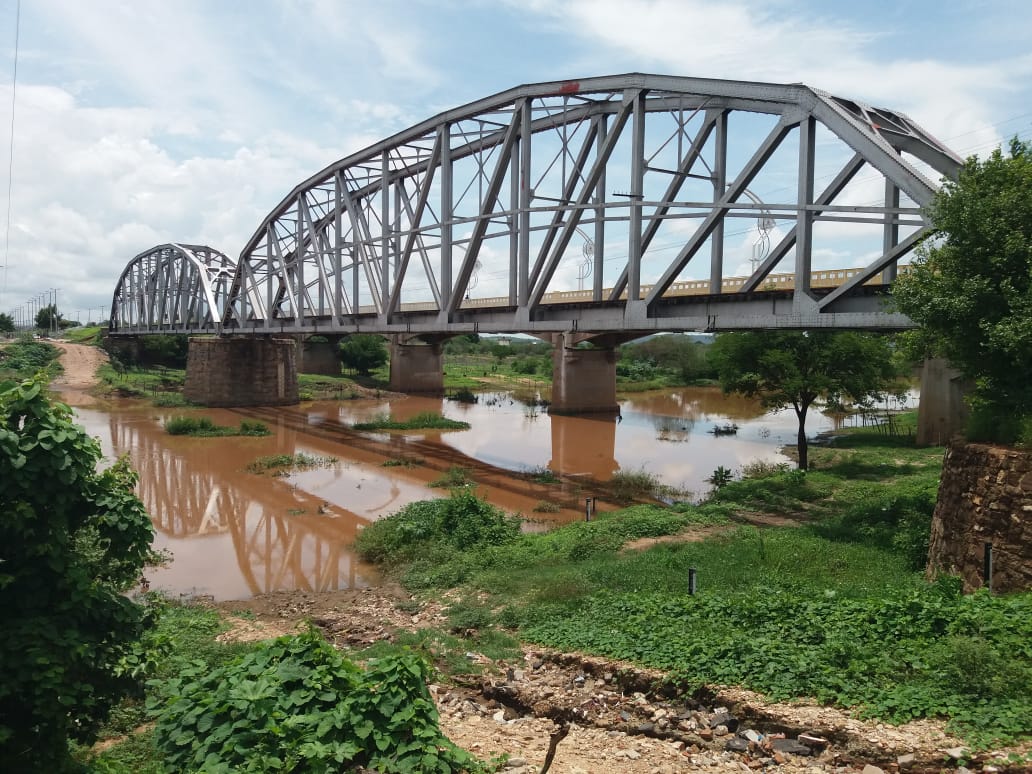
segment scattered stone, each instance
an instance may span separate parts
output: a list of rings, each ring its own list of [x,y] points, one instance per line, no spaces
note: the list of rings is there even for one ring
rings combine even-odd
[[[749,751],[750,745],[749,741],[738,737],[733,738],[728,740],[725,745],[725,750],[729,752],[743,753]]]
[[[884,770],[876,766],[868,764],[864,766],[860,774],[885,774]]]
[[[963,747],[955,747],[945,750],[945,752],[950,759],[958,760],[968,756],[968,750]]]
[[[906,753],[908,754],[898,755],[896,763],[901,767],[905,767],[910,765],[914,763],[916,756],[912,753]]]
[[[520,768],[526,766],[527,762],[525,758],[519,757],[511,757],[504,763],[504,768],[509,769]]]
[[[829,744],[829,740],[826,739],[813,734],[803,733],[798,736],[799,742],[815,749],[825,749]]]
[[[800,756],[810,756],[812,752],[811,748],[795,739],[776,739],[771,742],[772,748],[777,751],[783,753]]]
[[[751,742],[758,743],[763,739],[763,735],[752,729],[747,729],[739,733],[739,736]]]
[[[729,735],[729,728],[725,725],[721,724],[716,726],[712,728],[712,732],[714,737],[721,737]]]

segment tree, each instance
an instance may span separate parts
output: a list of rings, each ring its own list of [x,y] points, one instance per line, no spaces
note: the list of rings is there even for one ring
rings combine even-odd
[[[71,421],[71,409],[48,400],[43,379],[0,385],[0,610],[4,610],[0,636],[0,771],[71,771],[68,741],[92,742],[101,723],[115,703],[138,688],[139,641],[148,623],[144,609],[123,594],[137,581],[148,554],[153,531],[143,505],[133,492],[137,477],[123,459],[100,473],[96,470],[102,455],[99,443]]]
[[[15,331],[15,323],[13,318],[11,315],[4,313],[0,313],[0,333],[7,333]]]
[[[926,350],[942,355],[976,383],[975,394],[978,400],[1002,413],[1013,416],[1032,413],[1032,381],[1029,377],[1029,364],[1032,360],[1032,143],[1013,139],[1008,158],[997,149],[984,161],[969,157],[956,181],[946,181],[928,211],[934,236],[921,247],[910,271],[895,282],[893,292],[896,306],[918,324]]]
[[[340,344],[340,356],[343,366],[356,371],[363,376],[368,376],[372,370],[385,364],[388,359],[388,353],[384,339],[378,335],[370,334],[356,334],[349,337]]]
[[[752,397],[759,397],[764,406],[774,411],[792,405],[798,420],[797,446],[799,470],[808,468],[808,448],[805,425],[808,410],[818,398],[840,401],[847,398],[856,403],[868,402],[887,388],[895,374],[890,347],[883,336],[850,332],[811,331],[763,331],[743,333],[730,333],[719,335],[710,350],[710,356],[725,392],[736,392]]]
[[[40,309],[37,313],[35,319],[35,324],[38,329],[44,330],[59,329],[62,319],[57,310],[56,305],[51,304]]]

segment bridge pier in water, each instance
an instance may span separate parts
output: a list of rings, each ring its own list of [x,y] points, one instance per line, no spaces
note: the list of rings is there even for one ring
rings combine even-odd
[[[616,397],[616,354],[614,345],[598,346],[591,349],[579,349],[575,346],[588,337],[572,333],[562,333],[553,335],[553,374],[552,401],[549,409],[550,413],[567,414],[618,413],[619,407]]]
[[[427,343],[407,343],[399,336],[392,336],[390,343],[390,389],[398,392],[437,395],[444,395],[443,341],[437,340]]]
[[[290,405],[300,403],[296,362],[297,344],[293,338],[250,337],[231,337],[191,338],[189,342],[184,397],[191,402],[206,406],[229,407]]]

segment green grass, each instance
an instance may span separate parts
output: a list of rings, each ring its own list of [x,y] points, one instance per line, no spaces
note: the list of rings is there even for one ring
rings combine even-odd
[[[264,423],[244,420],[237,427],[217,425],[205,417],[196,417],[178,416],[167,419],[165,423],[165,431],[171,435],[187,435],[197,437],[256,436],[267,436],[272,434]]]
[[[915,449],[908,439],[870,430],[849,432],[812,451],[813,470],[804,472],[769,466],[749,466],[748,477],[725,485],[701,506],[640,506],[598,515],[596,521],[571,523],[544,534],[522,534],[462,552],[440,540],[424,540],[410,553],[402,539],[389,572],[409,587],[438,594],[448,587],[465,602],[452,619],[479,632],[491,625],[515,628],[521,638],[562,650],[587,652],[667,670],[688,689],[702,685],[741,685],[780,699],[804,697],[848,707],[858,714],[896,722],[922,717],[942,717],[975,748],[1032,737],[1032,592],[1007,596],[961,595],[955,578],[928,583],[922,573],[941,460],[942,449]],[[718,524],[716,534],[701,542],[661,542],[644,550],[628,551],[622,547],[634,538],[674,534],[700,524]],[[761,528],[733,524],[757,514],[794,517],[798,527]],[[689,569],[697,572],[698,592],[692,597],[687,590]]]
[[[8,379],[19,380],[30,378],[40,371],[44,371],[52,378],[63,371],[58,359],[61,350],[48,342],[34,340],[28,336],[21,336],[0,348],[0,381]]]
[[[300,453],[294,454],[284,454],[259,457],[247,465],[245,469],[249,472],[259,474],[273,471],[275,475],[285,475],[291,470],[304,470],[322,467],[331,467],[338,462],[337,458],[330,456],[322,457]]]
[[[67,329],[64,333],[65,337],[69,342],[79,344],[96,344],[99,342],[102,329],[100,326],[80,326]]]
[[[465,422],[447,418],[436,412],[421,412],[407,420],[396,420],[391,416],[381,416],[373,421],[353,424],[353,428],[362,431],[407,430],[435,429],[442,430],[469,429],[470,425]]]

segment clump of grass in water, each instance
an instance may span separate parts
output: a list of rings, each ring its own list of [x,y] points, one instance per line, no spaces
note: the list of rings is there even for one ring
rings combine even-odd
[[[288,469],[295,470],[305,470],[320,467],[330,467],[339,462],[337,458],[330,456],[323,457],[301,453],[295,454],[282,454],[259,457],[247,465],[245,471],[258,474],[270,471],[279,471],[278,475],[287,475]]]
[[[455,429],[469,429],[470,425],[465,422],[446,418],[435,412],[422,412],[407,420],[394,420],[393,416],[382,415],[371,422],[357,423],[352,428],[362,431],[438,429],[446,430]]]
[[[390,458],[381,463],[381,467],[402,467],[409,468],[418,466],[424,464],[424,459],[417,457],[400,457],[396,458]]]
[[[238,427],[224,426],[218,425],[205,417],[198,418],[194,417],[179,416],[167,420],[165,424],[166,432],[172,435],[188,435],[198,437],[253,436],[267,436],[271,434],[267,426],[260,422],[242,421]]]
[[[672,486],[663,484],[657,475],[641,469],[636,471],[619,471],[613,475],[610,481],[611,490],[615,498],[621,502],[628,503],[637,500],[651,498],[672,501],[690,495],[690,493]]]
[[[470,471],[466,468],[459,466],[451,466],[440,478],[428,483],[428,487],[441,488],[459,488],[473,485],[475,483],[470,476]]]

